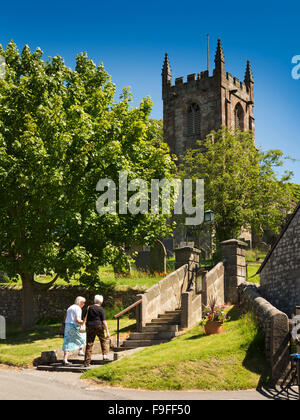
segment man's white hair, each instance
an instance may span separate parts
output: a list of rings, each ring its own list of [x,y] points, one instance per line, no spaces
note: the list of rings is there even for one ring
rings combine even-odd
[[[103,302],[103,296],[101,295],[95,295],[94,299],[94,303],[96,304],[98,303],[102,304]]]
[[[85,302],[87,300],[83,297],[79,296],[75,299],[75,304],[79,305],[81,302]]]

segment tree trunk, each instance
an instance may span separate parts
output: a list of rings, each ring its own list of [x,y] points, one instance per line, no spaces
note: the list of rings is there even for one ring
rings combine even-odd
[[[34,287],[34,283],[33,274],[27,273],[22,273],[21,276],[23,288],[22,293],[22,326],[24,330],[32,328],[34,325],[34,309],[33,305]]]

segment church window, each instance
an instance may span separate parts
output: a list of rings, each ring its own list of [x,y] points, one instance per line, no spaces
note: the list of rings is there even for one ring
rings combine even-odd
[[[187,127],[188,135],[200,135],[201,130],[200,117],[200,108],[198,104],[194,103],[188,107],[187,116]]]
[[[235,118],[235,129],[239,129],[242,131],[244,131],[244,112],[242,107],[240,103],[238,103],[235,108],[234,114]]]

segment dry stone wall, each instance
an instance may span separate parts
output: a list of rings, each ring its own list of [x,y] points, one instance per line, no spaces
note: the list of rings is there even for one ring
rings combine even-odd
[[[252,311],[257,318],[260,325],[263,331],[265,339],[265,352],[266,358],[270,365],[272,378],[274,382],[277,382],[287,371],[289,363],[289,320],[287,315],[276,308],[272,304],[262,297],[259,291],[259,287],[253,283],[243,282],[238,288],[240,304],[247,310]]]
[[[77,296],[84,296],[87,300],[87,304],[93,303],[94,294],[102,294],[104,297],[103,309],[117,306],[123,308],[128,306],[137,301],[137,295],[138,291],[131,289],[123,292],[110,290],[109,292],[104,292],[100,290],[88,290],[85,288],[77,286],[55,286],[48,290],[44,290],[35,294],[34,301],[34,308],[35,318],[59,320],[63,319],[66,309],[73,304]],[[0,315],[4,316],[7,320],[20,322],[22,318],[22,290],[20,287],[6,286],[0,286]]]

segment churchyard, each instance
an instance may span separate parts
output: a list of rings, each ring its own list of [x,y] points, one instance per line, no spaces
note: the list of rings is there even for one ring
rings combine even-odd
[[[205,336],[203,325],[199,324],[168,343],[145,349],[129,357],[124,358],[117,363],[93,369],[82,376],[88,378],[115,386],[135,387],[149,389],[196,389],[211,390],[226,389],[231,390],[255,388],[260,382],[268,380],[268,367],[264,355],[262,337],[254,318],[249,315],[242,314],[237,308],[227,307],[230,319],[224,326],[224,331],[222,335]],[[61,348],[62,339],[59,335],[60,322],[45,319],[40,321],[36,327],[26,332],[16,323],[8,323],[7,340],[0,343],[0,364],[21,367],[34,368],[42,352]],[[102,282],[111,285],[121,290],[135,288],[137,292],[149,288],[163,277],[163,273],[151,275],[137,271],[133,269],[130,276],[116,277],[111,266],[107,266],[100,269]],[[120,339],[127,337],[130,332],[136,330],[135,318],[127,315],[120,318]],[[121,309],[116,306],[106,308],[108,323],[112,337],[116,338],[117,321],[112,317]],[[167,267],[171,270],[174,265],[174,258],[167,260]],[[250,251],[246,262],[253,263],[253,255]],[[191,371],[203,373],[200,375],[191,375]],[[76,279],[72,279],[72,285],[77,286]],[[256,269],[259,264],[247,266]],[[61,285],[66,285],[62,280],[58,280]],[[38,281],[48,281],[41,277]],[[247,273],[251,277],[251,271]]]

